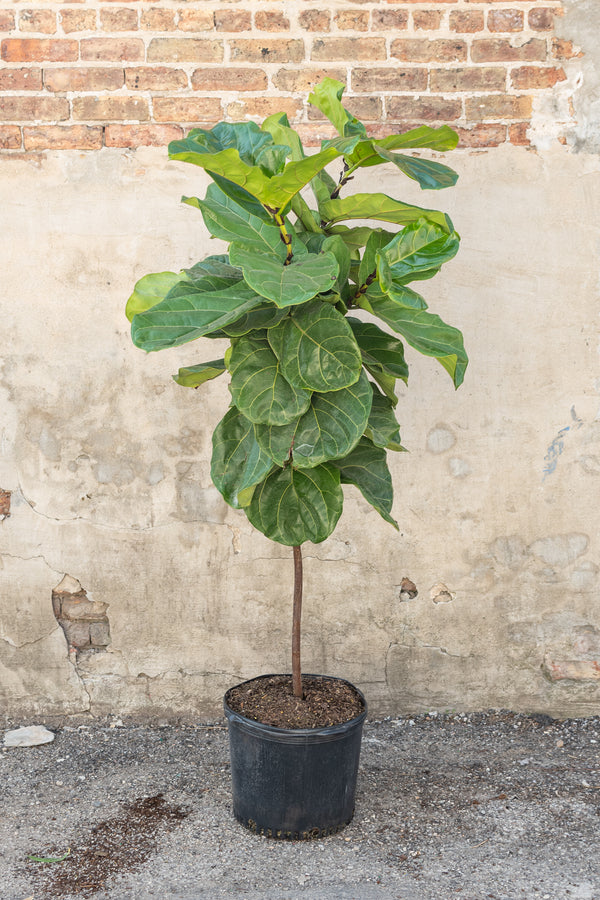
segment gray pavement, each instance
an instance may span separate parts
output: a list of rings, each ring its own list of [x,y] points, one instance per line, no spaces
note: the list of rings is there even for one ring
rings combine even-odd
[[[365,729],[355,819],[342,833],[312,842],[280,842],[252,835],[235,822],[231,814],[227,734],[223,723],[148,725],[112,720],[46,721],[56,734],[55,741],[38,747],[5,749],[0,753],[0,900],[71,900],[89,897],[98,900],[215,900],[232,897],[247,900],[518,900],[600,900],[600,718],[555,722],[545,717],[492,712],[466,715],[435,715],[367,722]]]

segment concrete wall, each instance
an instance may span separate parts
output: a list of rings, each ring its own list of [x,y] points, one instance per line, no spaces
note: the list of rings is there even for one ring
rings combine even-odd
[[[582,50],[565,64],[566,80],[535,103],[530,148],[506,145],[485,151],[457,150],[448,161],[461,173],[457,187],[432,199],[388,173],[381,188],[410,202],[436,204],[450,213],[463,239],[460,253],[423,291],[433,310],[463,330],[471,361],[463,388],[454,393],[449,377],[433,362],[410,352],[411,377],[398,406],[403,442],[411,451],[391,459],[400,535],[348,488],[344,515],[329,541],[305,548],[304,670],[344,675],[365,689],[373,714],[500,707],[570,716],[600,712],[600,512],[600,374],[598,368],[598,252],[600,248],[599,59],[594,3],[571,0],[556,33]],[[203,174],[168,160],[160,148],[104,149],[94,152],[62,151],[6,156],[0,161],[2,355],[0,386],[0,710],[16,716],[72,713],[205,716],[218,714],[223,689],[246,676],[288,669],[292,576],[291,550],[270,543],[222,501],[209,478],[210,436],[228,401],[227,386],[219,380],[193,392],[170,381],[178,367],[218,356],[211,341],[146,356],[131,345],[123,308],[134,281],[146,272],[181,268],[213,251],[198,212],[177,203],[181,194],[202,192]],[[415,584],[418,594],[401,589],[405,577]],[[564,127],[570,97],[576,116]]]

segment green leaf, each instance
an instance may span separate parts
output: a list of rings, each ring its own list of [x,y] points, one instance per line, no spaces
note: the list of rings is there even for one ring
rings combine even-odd
[[[277,225],[272,221],[266,222],[228,196],[216,185],[210,185],[204,200],[193,199],[200,209],[207,229],[212,236],[228,242],[240,242],[274,254],[285,262],[286,251],[281,238],[281,233]]]
[[[273,471],[255,490],[250,504],[245,511],[250,522],[269,539],[288,546],[297,546],[307,541],[319,543],[325,540],[333,531],[341,514],[343,505],[343,494],[340,484],[340,472],[331,465],[322,465],[308,470],[296,469],[291,466]]]
[[[235,405],[251,422],[278,425],[284,425],[294,420],[308,408],[310,401],[310,392],[291,385],[282,374],[279,362],[268,341],[265,332],[252,332],[239,338],[233,348],[229,365],[231,374],[230,390]]]
[[[173,376],[174,381],[181,385],[196,388],[204,383],[217,377],[226,371],[225,363],[223,359],[219,359],[189,367],[180,368],[177,375]]]
[[[366,244],[369,238],[373,232],[373,228],[369,226],[361,226],[350,228],[344,225],[334,225],[328,229],[328,233],[340,236],[350,251],[353,252],[360,251]],[[394,233],[381,230],[381,232],[388,236],[388,241],[394,237]]]
[[[152,351],[180,345],[219,330],[224,326],[236,321],[247,312],[263,303],[263,299],[241,281],[222,290],[216,291],[204,291],[189,282],[177,283],[162,302],[143,313],[136,314],[133,319],[131,332],[133,343],[142,349]]]
[[[232,406],[216,427],[212,439],[213,448],[211,466],[211,476],[214,483],[228,504],[235,508],[240,508],[250,502],[251,489],[261,482],[273,467],[273,461],[260,448],[255,438],[253,424]]]
[[[372,142],[376,145],[389,150],[400,149],[431,149],[437,151],[446,151],[454,149],[458,143],[459,137],[456,131],[445,125],[435,128],[423,125],[400,134],[392,135]]]
[[[71,852],[71,848],[68,848],[65,853],[57,857],[50,857],[31,855],[27,857],[30,861],[34,862],[47,863],[56,863],[64,861],[69,857]]]
[[[187,277],[171,272],[147,274],[137,281],[133,292],[126,303],[126,315],[130,323],[136,314],[146,311],[161,302],[175,285],[183,281],[187,281]]]
[[[278,209],[284,209],[298,192],[322,171],[326,165],[350,150],[356,145],[358,137],[331,140],[326,147],[317,153],[301,160],[288,162],[284,171],[271,179],[268,197],[264,200],[260,198],[262,202]]]
[[[391,476],[387,466],[385,450],[374,446],[367,438],[363,438],[353,450],[343,459],[332,463],[340,472],[342,483],[355,485],[360,490],[364,497],[384,519],[398,529],[398,525],[391,515],[393,499],[393,490]]]
[[[362,286],[366,283],[367,278],[373,275],[377,272],[377,264],[378,252],[390,242],[389,232],[382,229],[373,229],[366,243],[365,248],[360,264],[358,275],[358,284]]]
[[[385,160],[394,164],[409,177],[417,181],[422,189],[437,190],[453,186],[458,181],[458,175],[453,169],[440,163],[415,157],[410,157],[403,154],[395,154],[382,147],[376,147],[377,153]]]
[[[437,358],[440,363],[449,373],[456,387],[462,384],[468,360],[464,347],[462,334],[458,329],[448,325],[438,316],[422,310],[415,310],[402,307],[386,296],[368,298],[363,295],[358,302],[361,307],[383,320],[394,330],[402,335],[410,345],[425,355]]]
[[[258,166],[249,165],[241,159],[237,149],[231,148],[212,153],[206,151],[189,138],[173,142],[169,146],[169,159],[186,162],[196,165],[204,169],[211,175],[216,174],[241,187],[263,203],[269,200],[269,187],[270,177]]]
[[[377,255],[377,267],[379,282],[383,291],[388,293],[394,282],[404,283],[425,272],[437,271],[442,264],[455,256],[459,248],[460,237],[454,231],[449,235],[445,229],[425,220],[419,220],[403,228]]]
[[[276,144],[283,144],[288,146],[291,151],[291,158],[296,161],[306,157],[300,137],[296,131],[290,126],[287,114],[283,113],[275,113],[264,120],[261,126],[262,130],[270,134]]]
[[[361,369],[361,356],[352,331],[344,316],[329,304],[316,300],[293,309],[290,316],[268,331],[268,338],[280,362],[282,372],[290,383],[310,391],[326,392],[350,386],[358,380]]]
[[[347,320],[352,329],[361,352],[364,364],[368,365],[377,370],[396,379],[401,379],[406,383],[408,379],[409,370],[404,357],[404,346],[398,338],[383,331],[373,323],[366,323],[353,317],[348,317]]]
[[[193,129],[188,134],[187,139],[192,140],[199,149],[207,153],[213,153],[232,148],[236,149],[241,159],[249,165],[256,165],[258,157],[266,147],[273,144],[273,138],[267,134],[254,122],[218,122],[210,131],[201,128]],[[168,146],[170,154],[172,147],[180,142],[174,142]]]
[[[366,291],[366,298],[375,300],[387,297],[392,300],[398,305],[409,309],[422,310],[427,309],[427,304],[423,297],[412,289],[397,281],[393,280],[389,286],[387,292],[382,292],[377,282],[373,283]]]
[[[212,278],[216,278],[229,280],[232,282],[241,280],[242,274],[240,270],[229,263],[229,258],[227,254],[210,255],[189,268],[183,270],[191,281],[198,285],[198,283],[205,284],[205,279]]]
[[[385,395],[390,401],[393,407],[396,407],[398,403],[398,397],[395,392],[395,383],[396,379],[392,376],[386,374],[382,367],[371,365],[365,362],[364,367],[381,389]]]
[[[252,245],[247,246],[235,241],[230,248],[230,259],[243,270],[245,280],[254,290],[280,307],[287,307],[305,303],[320,293],[329,291],[335,286],[338,269],[336,257],[331,253],[305,254],[298,257],[294,256],[290,264],[286,265],[277,256],[260,252]]]
[[[271,327],[275,325],[287,315],[287,310],[278,308],[275,304],[265,302],[259,306],[242,316],[230,325],[224,326],[222,330],[225,336],[232,338],[239,337],[252,331],[260,331]]]
[[[345,137],[355,135],[366,136],[365,126],[342,105],[341,98],[346,86],[342,83],[330,78],[325,78],[315,86],[314,90],[309,96],[308,101],[324,114],[334,126],[340,135]]]
[[[406,225],[416,221],[421,218],[439,225],[447,231],[451,230],[447,216],[441,212],[422,208],[403,203],[381,193],[359,193],[351,196],[327,201],[320,206],[320,212],[326,222],[332,224],[349,219],[372,219],[384,221],[399,225]]]
[[[370,384],[365,374],[361,373],[359,381],[350,387],[327,393],[313,393],[309,409],[297,421],[285,426],[278,427],[257,425],[255,429],[258,442],[266,453],[278,464],[282,466],[292,460],[295,467],[310,468],[339,457],[345,456],[361,437],[368,423],[373,394]]]
[[[396,451],[403,451],[400,435],[399,426],[394,413],[394,405],[390,399],[380,393],[375,386],[371,384],[373,396],[371,410],[365,432],[365,436],[369,438],[375,446]]]

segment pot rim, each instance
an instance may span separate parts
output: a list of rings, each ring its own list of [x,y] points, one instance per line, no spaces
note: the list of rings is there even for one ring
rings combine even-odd
[[[317,737],[321,736],[325,738],[344,734],[362,725],[367,716],[368,708],[366,699],[362,691],[349,681],[341,677],[309,673],[303,673],[303,677],[310,677],[342,682],[349,685],[357,693],[363,704],[363,711],[354,718],[335,725],[312,728],[287,728],[265,724],[236,712],[229,707],[227,699],[230,691],[240,686],[268,678],[284,676],[291,677],[290,673],[270,673],[258,676],[239,683],[228,689],[223,698],[224,711],[229,723],[236,723],[242,727],[250,730],[272,735],[275,740],[277,735],[302,738]]]

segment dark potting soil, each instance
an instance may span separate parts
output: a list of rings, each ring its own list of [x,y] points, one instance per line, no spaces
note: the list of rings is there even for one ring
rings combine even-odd
[[[303,698],[297,698],[293,695],[291,675],[274,675],[256,679],[231,689],[227,698],[229,707],[235,712],[260,723],[281,728],[302,729],[316,728],[342,724],[355,718],[363,712],[364,704],[359,694],[350,684],[340,680],[316,676],[302,676]]]

